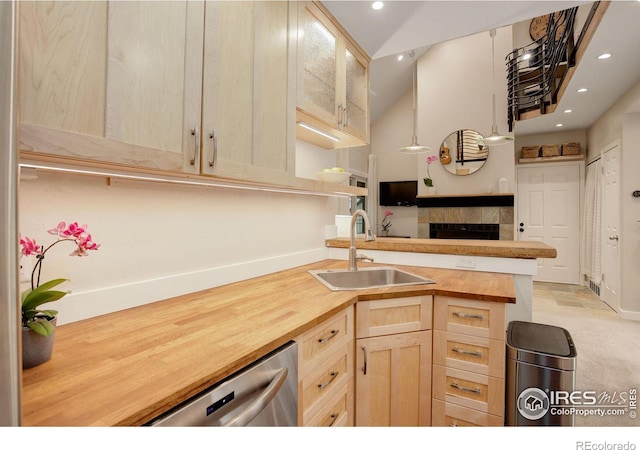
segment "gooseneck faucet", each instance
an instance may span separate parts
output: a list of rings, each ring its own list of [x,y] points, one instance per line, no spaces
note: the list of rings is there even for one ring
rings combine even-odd
[[[359,209],[355,211],[351,219],[350,228],[349,262],[349,271],[357,271],[357,260],[367,260],[373,263],[374,259],[364,255],[359,255],[356,253],[355,236],[355,227],[358,215],[363,218],[365,227],[365,241],[375,241],[375,236],[372,232],[368,217],[365,211]]]

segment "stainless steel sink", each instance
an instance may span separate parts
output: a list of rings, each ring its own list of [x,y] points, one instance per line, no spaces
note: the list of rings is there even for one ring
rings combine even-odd
[[[405,271],[390,267],[371,267],[367,268],[361,268],[356,271],[349,271],[345,269],[327,270],[310,270],[309,273],[328,288],[335,291],[344,290],[353,290],[386,287],[428,284],[435,283],[435,281],[430,279],[409,273]]]

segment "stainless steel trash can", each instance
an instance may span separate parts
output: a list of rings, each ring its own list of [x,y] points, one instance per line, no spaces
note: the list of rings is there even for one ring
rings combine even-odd
[[[532,322],[513,321],[508,324],[506,340],[506,411],[505,424],[511,426],[574,426],[574,421],[569,396],[575,388],[576,348],[568,331],[560,327]]]

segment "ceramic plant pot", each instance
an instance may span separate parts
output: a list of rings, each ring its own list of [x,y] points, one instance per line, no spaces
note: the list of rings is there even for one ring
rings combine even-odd
[[[43,336],[26,327],[22,327],[22,353],[23,369],[26,369],[38,366],[46,362],[51,358],[55,334],[55,330],[50,336]],[[52,322],[55,327],[56,322],[55,317]]]

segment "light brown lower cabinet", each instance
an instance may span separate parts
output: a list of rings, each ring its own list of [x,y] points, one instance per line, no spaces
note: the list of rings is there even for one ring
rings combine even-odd
[[[427,426],[431,424],[431,371],[432,337],[431,324],[432,296],[415,297],[358,302],[356,306],[356,426]]]
[[[501,303],[463,299],[443,296],[434,296],[434,337],[432,422],[433,426],[502,426],[504,422],[505,390],[505,305]]]
[[[356,376],[356,426],[430,426],[431,378],[431,330],[393,335],[361,339],[357,339]]]
[[[326,320],[297,338],[298,348],[298,426],[354,426],[353,398],[353,386],[354,382],[353,371],[354,332],[353,305],[343,311]]]
[[[481,412],[473,409],[442,401],[433,399],[432,416],[432,426],[446,426],[450,427],[465,426],[503,426],[503,418],[501,417]]]

